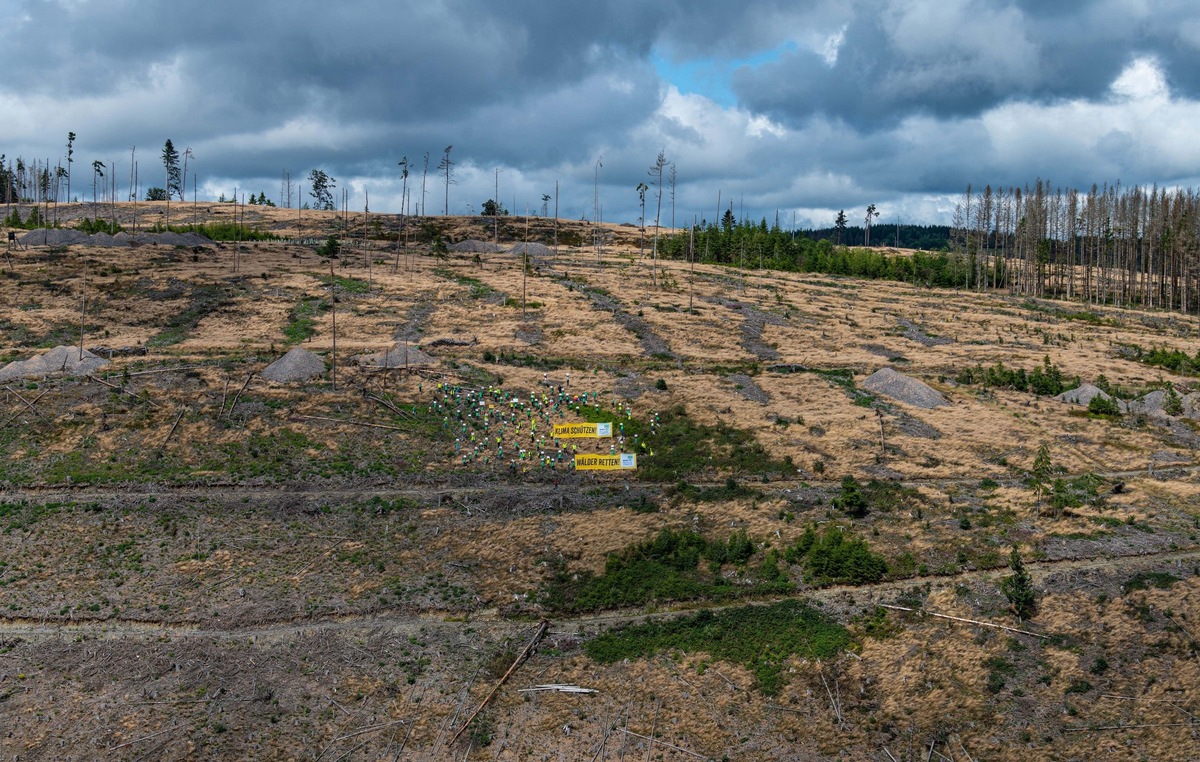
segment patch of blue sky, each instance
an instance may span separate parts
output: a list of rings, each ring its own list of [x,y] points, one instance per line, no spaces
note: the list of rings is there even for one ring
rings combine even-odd
[[[651,60],[660,78],[672,84],[682,93],[703,95],[723,107],[730,108],[736,106],[737,100],[731,86],[732,73],[742,66],[755,68],[778,60],[786,53],[797,49],[794,42],[786,42],[778,46],[741,58],[728,58],[707,56],[687,59],[677,59],[658,48],[652,51]]]

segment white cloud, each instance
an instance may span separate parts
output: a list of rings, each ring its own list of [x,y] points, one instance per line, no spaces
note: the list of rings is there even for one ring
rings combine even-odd
[[[845,40],[847,25],[842,25],[837,31],[830,35],[824,40],[819,49],[821,56],[827,65],[831,67],[835,65],[837,61],[839,52]]]
[[[1157,61],[1148,57],[1137,58],[1123,70],[1112,86],[1112,92],[1121,99],[1133,101],[1152,101],[1164,103],[1169,99],[1169,89],[1164,75]]]

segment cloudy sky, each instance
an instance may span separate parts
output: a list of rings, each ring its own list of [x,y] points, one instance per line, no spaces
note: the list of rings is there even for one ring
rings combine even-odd
[[[278,199],[284,169],[301,183],[312,168],[322,168],[350,191],[351,207],[394,212],[402,208],[399,160],[408,157],[412,203],[419,204],[422,162],[429,152],[428,213],[442,213],[445,189],[434,176],[443,148],[452,144],[456,183],[450,187],[450,213],[477,213],[499,177],[501,203],[517,212],[536,209],[559,182],[561,217],[591,217],[597,173],[605,220],[634,222],[640,216],[637,191],[660,149],[677,170],[676,220],[715,215],[718,195],[748,217],[827,227],[842,208],[854,223],[873,202],[886,222],[946,223],[966,184],[1021,185],[1042,177],[1058,185],[1086,188],[1094,182],[1200,186],[1200,7],[1192,0],[744,0],[734,3],[705,0],[288,0],[0,0],[5,65],[0,75],[0,153],[54,162],[65,157],[67,131],[76,132],[74,193],[90,183],[91,161],[117,162],[117,176],[128,178],[131,146],[136,146],[142,185],[160,184],[163,141],[192,150],[202,198],[241,189]]]

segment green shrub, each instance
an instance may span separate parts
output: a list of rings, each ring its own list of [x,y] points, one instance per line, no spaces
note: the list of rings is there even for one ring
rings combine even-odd
[[[840,495],[832,501],[833,506],[856,518],[864,517],[868,511],[868,503],[857,480],[851,474],[842,478]]]
[[[724,502],[749,497],[763,497],[763,492],[741,484],[732,477],[727,477],[723,485],[716,487],[699,487],[682,480],[667,490],[669,496],[678,495],[697,502]]]
[[[264,241],[279,240],[278,236],[266,231],[254,229],[232,222],[214,222],[201,225],[169,225],[155,224],[149,232],[166,232],[185,233],[194,232],[202,235],[213,241]]]
[[[1036,612],[1036,600],[1031,578],[1022,563],[1017,547],[1013,546],[1010,555],[1009,564],[1014,574],[1001,580],[1000,586],[1001,590],[1008,600],[1014,612],[1021,621],[1031,618]]]
[[[1189,375],[1195,375],[1200,374],[1200,351],[1193,357],[1188,355],[1185,351],[1173,348],[1159,347],[1144,351],[1139,346],[1134,346],[1136,359],[1142,363],[1165,368],[1177,373]]]
[[[788,591],[792,588],[782,572],[767,579],[761,577],[753,584],[735,586],[719,574],[723,564],[744,565],[756,552],[755,544],[742,529],[731,535],[727,541],[710,540],[692,531],[664,529],[651,539],[628,547],[607,557],[603,574],[599,576],[586,572],[572,572],[560,565],[540,596],[541,603],[549,608],[570,612],[642,605],[651,601],[672,601],[706,599],[724,599],[746,595]]]
[[[805,570],[805,580],[822,584],[835,583],[862,584],[880,581],[889,571],[883,557],[871,552],[866,542],[859,538],[849,537],[838,527],[830,525],[820,536],[811,525],[792,546],[785,550],[785,559],[790,563],[803,563]]]
[[[316,317],[329,310],[329,301],[315,297],[306,297],[289,312],[289,321],[282,331],[289,343],[299,343],[305,341],[315,333],[316,325]]]
[[[1080,384],[1080,378],[1067,379],[1063,377],[1062,371],[1045,356],[1042,365],[1031,370],[1007,368],[1001,361],[986,369],[980,365],[965,368],[956,375],[956,382],[965,385],[981,385],[985,387],[1002,388],[1031,392],[1040,396],[1054,396]]]
[[[1180,416],[1183,412],[1183,406],[1182,399],[1173,386],[1168,386],[1166,390],[1163,405],[1164,412],[1171,416]]]
[[[1179,581],[1178,577],[1166,572],[1139,572],[1130,577],[1123,586],[1123,591],[1127,593],[1136,590],[1146,590],[1151,588],[1160,589],[1168,589],[1175,583]]]
[[[785,661],[794,656],[810,659],[831,659],[852,643],[849,631],[805,604],[792,599],[774,604],[727,609],[716,613],[706,611],[662,622],[649,622],[611,631],[585,643],[584,650],[590,657],[601,663],[610,664],[626,659],[644,658],[670,650],[708,653],[714,658],[741,664],[754,673],[758,689],[768,695],[776,695],[784,685],[783,668]]]
[[[88,234],[105,233],[113,235],[124,230],[120,225],[110,221],[101,219],[90,219],[85,217],[76,224],[76,229]]]
[[[1088,404],[1088,413],[1094,416],[1109,418],[1116,418],[1121,416],[1121,411],[1118,403],[1114,398],[1097,395],[1090,400]]]
[[[639,476],[647,481],[676,481],[697,474],[723,473],[793,476],[797,471],[793,462],[773,459],[751,432],[721,423],[712,426],[693,421],[682,404],[660,413],[657,427],[653,431],[647,422],[634,418],[627,418],[607,410],[597,410],[593,405],[578,405],[573,410],[587,422],[610,422],[623,424],[627,441],[638,436]]]
[[[336,236],[331,234],[321,246],[316,249],[316,254],[322,257],[333,259],[338,258],[340,250],[340,243]]]

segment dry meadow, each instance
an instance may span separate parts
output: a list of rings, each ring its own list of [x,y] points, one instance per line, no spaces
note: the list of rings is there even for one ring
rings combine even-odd
[[[612,227],[600,252],[581,223],[559,222],[557,253],[536,256],[434,251],[429,238],[541,242],[553,248],[553,220],[429,218],[402,228],[396,217],[247,207],[240,221],[284,240],[120,247],[28,245],[0,264],[0,361],[23,360],[58,345],[83,346],[112,363],[90,376],[9,380],[0,385],[0,757],[19,759],[571,760],[624,759],[1200,759],[1200,485],[1197,475],[1198,422],[1184,415],[1103,417],[1045,395],[956,381],[966,367],[1058,368],[1064,376],[1124,388],[1130,398],[1170,383],[1181,397],[1200,387],[1196,379],[1137,361],[1132,346],[1200,352],[1196,317],[827,276],[658,261],[641,252],[636,228]],[[473,452],[454,405],[431,413],[445,387],[513,396],[589,394],[589,407],[643,429],[660,415],[684,435],[640,451],[638,472],[585,473],[513,459],[525,433]],[[837,652],[810,659],[766,641],[749,662],[677,645],[606,663],[589,655],[588,641],[614,629],[710,610],[734,615],[792,600],[803,601],[848,636]],[[753,542],[749,557],[710,567],[730,592],[580,609],[556,607],[546,595],[557,581],[603,578],[611,558],[669,528],[722,542],[737,532]],[[808,529],[835,526],[860,539],[889,566],[884,578],[868,583],[808,579],[803,564],[782,561]],[[884,366],[926,383],[948,403],[929,410],[863,390],[862,381]],[[1015,545],[1033,578],[1038,613],[1019,622],[999,587]],[[258,374],[293,346],[318,354],[329,370],[303,383],[272,383]],[[1042,445],[1064,490],[1089,473],[1092,493],[1056,509],[1029,481]],[[355,356],[418,345],[435,362],[380,369],[357,365]],[[172,223],[232,221],[233,204],[172,207]],[[837,507],[844,476],[869,486],[870,511],[856,518]],[[546,620],[548,630],[465,731],[458,733]],[[165,204],[139,204],[139,226],[166,219]],[[769,691],[753,666],[769,656],[781,678]],[[342,243],[333,265],[314,250],[331,233]],[[593,693],[521,690],[548,684],[576,685]],[[547,413],[556,423],[581,419],[566,404]],[[693,435],[708,455],[684,457]],[[583,442],[583,451],[608,451],[609,442]]]

